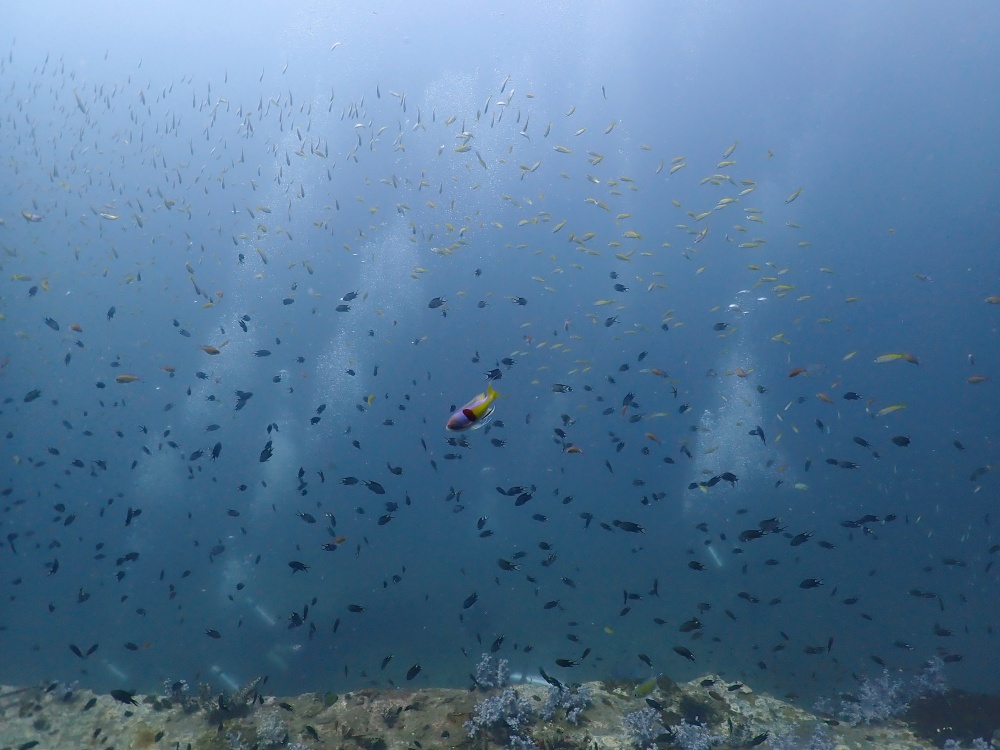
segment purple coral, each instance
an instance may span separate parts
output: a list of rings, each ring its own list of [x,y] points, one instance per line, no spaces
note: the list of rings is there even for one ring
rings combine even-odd
[[[591,703],[591,691],[585,684],[575,688],[559,685],[561,686],[550,686],[548,694],[539,712],[543,719],[550,720],[558,709],[565,709],[567,721],[572,724],[577,724],[582,710]]]
[[[884,670],[881,676],[874,678],[867,676],[859,680],[858,688],[855,694],[843,696],[837,713],[839,717],[854,726],[883,722],[906,711],[913,699],[930,694],[939,694],[947,691],[947,684],[943,671],[944,661],[938,657],[932,657],[924,666],[922,672],[907,680],[891,677],[888,670]],[[829,701],[824,700],[815,705],[818,712],[829,712]]]
[[[977,738],[972,741],[972,744],[970,750],[990,750],[990,743],[987,743],[983,738]],[[947,739],[943,746],[943,750],[966,750],[959,741],[952,739]]]
[[[509,681],[510,673],[507,659],[498,659],[495,664],[493,659],[488,653],[483,653],[473,678],[477,686],[482,689],[500,688],[506,686]]]
[[[682,719],[681,723],[670,727],[675,742],[683,750],[707,750],[714,745],[719,744],[726,740],[726,735],[714,734],[706,727],[696,724],[690,724]]]
[[[884,670],[879,678],[864,677],[861,681],[855,695],[841,703],[839,714],[841,718],[853,726],[883,722],[905,711],[909,704],[908,693],[902,680],[891,677],[888,670]]]
[[[521,696],[512,688],[508,687],[501,694],[489,697],[479,702],[474,708],[473,714],[463,726],[467,731],[470,738],[474,737],[481,731],[488,733],[491,728],[506,729],[512,735],[520,735],[532,719],[533,707],[530,700]]]
[[[913,678],[911,689],[915,697],[922,695],[938,695],[947,691],[947,681],[944,675],[944,661],[938,656],[934,656],[924,664],[922,672]]]
[[[826,730],[821,724],[816,724],[811,735],[807,739],[800,735],[801,729],[800,725],[794,724],[783,731],[771,736],[768,740],[767,747],[771,750],[834,750],[834,744]]]
[[[659,716],[659,713],[650,707],[646,707],[625,715],[623,719],[623,727],[630,742],[637,748],[641,750],[653,750],[656,746],[656,739],[666,732]]]

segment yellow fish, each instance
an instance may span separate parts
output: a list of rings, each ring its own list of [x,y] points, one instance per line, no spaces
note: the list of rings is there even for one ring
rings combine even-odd
[[[465,405],[450,416],[445,427],[450,431],[464,431],[470,429],[477,429],[487,422],[494,410],[494,402],[498,394],[489,382],[485,393],[478,394]]]

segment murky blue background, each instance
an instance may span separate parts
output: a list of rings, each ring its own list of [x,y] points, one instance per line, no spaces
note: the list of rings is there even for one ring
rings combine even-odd
[[[286,7],[236,3],[135,9],[109,3],[14,10],[5,20],[0,67],[3,421],[0,527],[0,653],[4,681],[75,680],[92,687],[154,689],[166,679],[203,679],[225,688],[267,672],[274,692],[397,684],[419,663],[415,685],[461,685],[496,638],[515,671],[572,680],[651,673],[686,679],[710,670],[783,695],[825,696],[882,667],[912,672],[937,653],[954,685],[997,690],[995,527],[998,335],[1000,258],[996,252],[997,9],[990,4],[695,5],[517,4],[488,12],[462,4]],[[489,428],[453,437],[443,429],[450,411],[481,391],[495,366],[501,395]],[[738,535],[773,517],[781,531],[744,543]],[[343,476],[381,483],[385,495],[339,483]],[[740,481],[688,489],[728,470]],[[495,488],[533,490],[521,506]],[[874,362],[889,352],[920,361]],[[254,393],[239,413],[235,390]]]

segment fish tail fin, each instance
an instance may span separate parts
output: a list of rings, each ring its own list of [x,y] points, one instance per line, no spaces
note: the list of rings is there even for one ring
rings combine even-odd
[[[496,398],[499,395],[497,391],[493,388],[492,381],[488,382],[487,389],[487,395],[492,398]]]

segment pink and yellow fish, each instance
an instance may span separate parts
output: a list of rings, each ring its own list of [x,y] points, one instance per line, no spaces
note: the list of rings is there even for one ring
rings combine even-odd
[[[494,411],[494,402],[499,394],[492,388],[492,383],[488,383],[486,392],[477,395],[465,405],[450,416],[445,427],[450,431],[464,431],[470,429],[476,429],[484,425]]]

